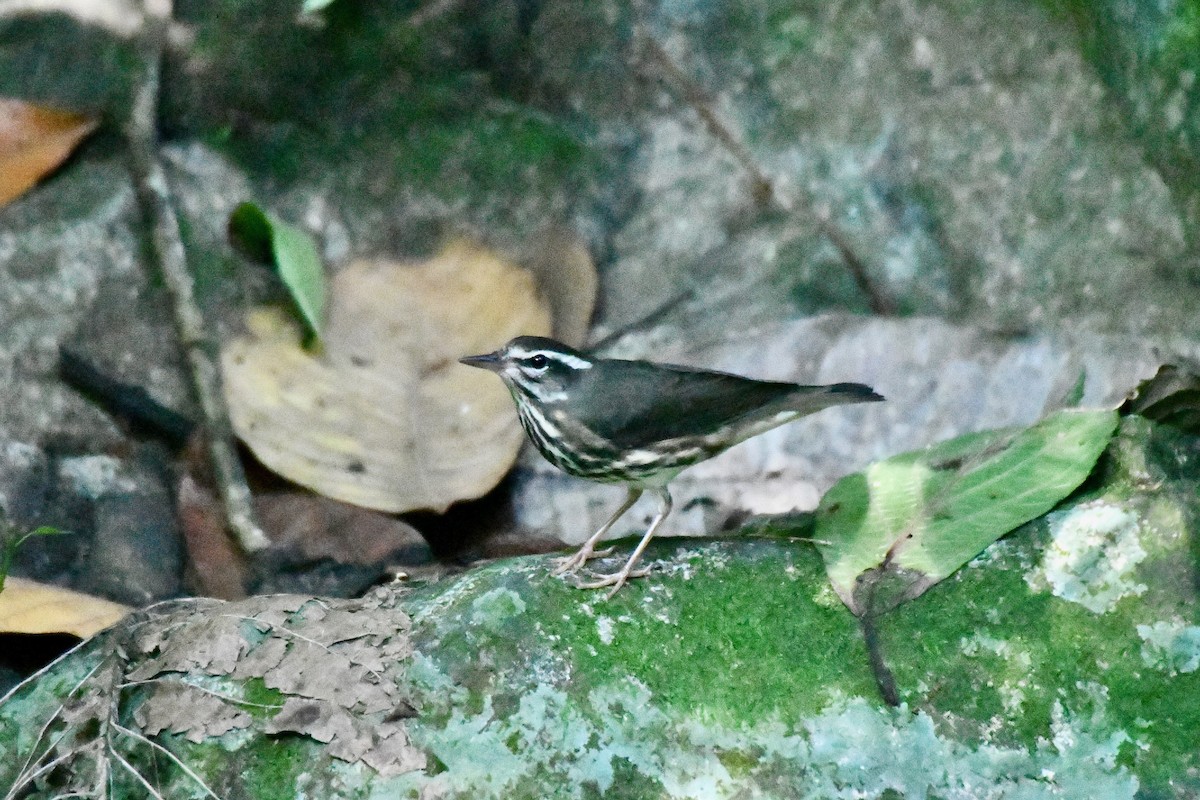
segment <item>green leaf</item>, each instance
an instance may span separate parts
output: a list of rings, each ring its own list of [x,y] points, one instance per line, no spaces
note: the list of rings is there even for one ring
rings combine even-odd
[[[67,532],[51,526],[42,526],[12,539],[6,543],[0,556],[0,591],[3,591],[9,570],[17,551],[26,540],[36,536],[43,536],[62,535]]]
[[[265,212],[255,204],[247,202],[239,205],[231,215],[228,226],[230,239],[237,248],[253,260],[274,264],[311,338],[319,341],[321,335],[327,291],[325,272],[313,238],[304,230],[281,221]]]
[[[881,613],[918,595],[952,573],[1006,533],[1053,508],[1087,478],[1112,435],[1118,419],[1115,411],[1062,410],[1028,429],[990,431],[963,436],[922,450],[889,458],[839,482],[822,499],[813,538],[832,543],[819,546],[832,584],[847,606],[857,615]]]

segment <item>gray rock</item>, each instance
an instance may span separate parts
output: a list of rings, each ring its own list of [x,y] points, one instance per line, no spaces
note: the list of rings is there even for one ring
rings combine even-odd
[[[137,210],[121,157],[82,159],[71,169],[0,210],[0,320],[0,373],[5,375],[4,401],[0,406],[0,428],[16,439],[41,445],[51,441],[88,444],[98,450],[121,441],[118,427],[98,408],[59,379],[59,346],[90,311],[103,280],[140,281],[141,242],[136,232]]]
[[[865,310],[868,304],[830,243],[816,233],[816,218],[827,215],[855,249],[875,287],[906,313],[935,314],[996,328],[1079,326],[1110,332],[1198,330],[1189,308],[1195,277],[1182,213],[1167,186],[1106,100],[1104,84],[1074,48],[1075,31],[1037,4],[1013,2],[972,6],[921,0],[780,9],[709,9],[656,16],[647,28],[656,36],[798,211],[773,216],[753,207],[748,176],[694,113],[677,87],[663,90],[658,107],[648,101],[632,116],[642,135],[632,167],[622,177],[634,184],[639,202],[613,236],[601,321],[606,331],[635,321],[686,289],[695,289],[703,314],[735,327],[791,313],[836,307]],[[600,82],[581,80],[576,91],[579,105],[603,107]],[[674,81],[652,66],[643,70],[669,88]]]
[[[30,526],[45,512],[48,497],[52,490],[48,460],[44,452],[38,447],[5,437],[0,437],[0,520],[18,528]]]
[[[164,463],[143,452],[142,457],[124,466],[123,474],[95,499],[93,514],[94,532],[90,552],[82,564],[78,585],[88,591],[134,606],[141,606],[181,594],[184,550]]]

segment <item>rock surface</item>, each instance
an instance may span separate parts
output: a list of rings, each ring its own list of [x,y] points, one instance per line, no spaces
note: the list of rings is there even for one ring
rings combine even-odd
[[[540,796],[909,798],[1194,797],[1200,789],[1200,765],[1194,744],[1200,676],[1195,523],[1200,507],[1195,491],[1200,440],[1129,417],[1091,483],[1059,509],[999,542],[944,583],[879,620],[884,652],[900,687],[902,707],[888,710],[878,699],[856,621],[835,597],[812,546],[774,537],[657,543],[650,554],[657,571],[607,602],[548,575],[544,558],[505,560],[448,581],[407,591],[384,588],[359,601],[320,601],[288,596],[176,607],[104,635],[0,704],[0,745],[21,754],[66,727],[65,747],[86,748],[114,702],[122,725],[138,727],[189,765],[194,778],[124,734],[114,744],[169,797],[201,797],[199,778],[219,796],[448,797]],[[58,776],[91,785],[93,760],[79,759]],[[13,782],[20,758],[0,762],[0,785]],[[117,785],[137,787],[127,772],[116,772]],[[64,700],[68,711],[42,728]]]

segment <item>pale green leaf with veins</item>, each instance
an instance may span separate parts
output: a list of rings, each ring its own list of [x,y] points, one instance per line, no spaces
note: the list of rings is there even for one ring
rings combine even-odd
[[[959,568],[1000,537],[1051,509],[1087,479],[1117,425],[1117,412],[1067,410],[1056,413],[1028,429],[980,432],[875,463],[864,472],[844,478],[825,495],[818,511],[814,539],[830,543],[820,545],[831,584],[855,614],[880,613],[918,595]]]

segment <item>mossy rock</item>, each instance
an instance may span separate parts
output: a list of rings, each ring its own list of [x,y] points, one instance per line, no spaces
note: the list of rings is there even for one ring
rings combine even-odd
[[[268,797],[831,797],[897,798],[1194,797],[1199,791],[1200,623],[1195,594],[1200,551],[1196,540],[1198,439],[1129,417],[1092,480],[1063,506],[999,542],[949,579],[880,620],[883,651],[900,687],[902,707],[889,709],[878,697],[857,622],[831,590],[817,551],[779,527],[721,540],[660,540],[649,551],[657,571],[607,601],[548,574],[548,558],[533,557],[497,562],[435,584],[407,589],[384,588],[357,602],[269,596],[231,604],[201,601],[142,615],[98,637],[15,691],[0,708],[0,748],[17,756],[0,760],[0,787],[8,786],[39,740],[49,759],[75,748],[30,796],[48,796],[94,779],[105,740],[166,797]],[[114,796],[145,797],[146,787],[111,757]]]

